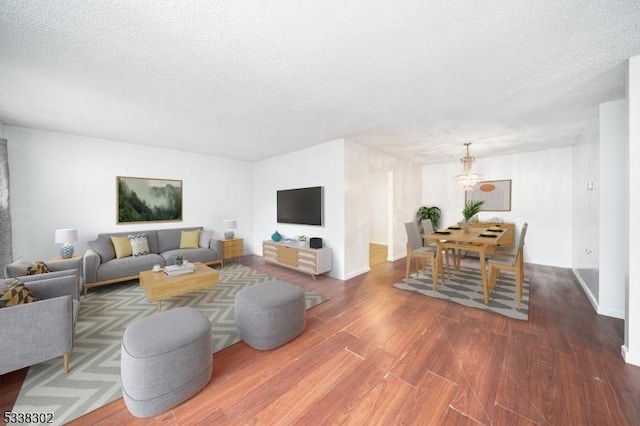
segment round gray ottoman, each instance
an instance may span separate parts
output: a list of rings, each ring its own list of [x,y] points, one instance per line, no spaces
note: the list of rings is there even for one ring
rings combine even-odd
[[[235,295],[235,323],[240,338],[253,348],[261,350],[273,349],[290,341],[302,333],[305,326],[306,315],[304,290],[297,286],[277,280],[244,288]]]
[[[121,376],[123,396],[128,409],[135,417],[149,417],[163,412],[183,402],[198,392],[209,382],[213,366],[211,324],[207,317],[192,308],[184,307],[161,312],[134,322],[125,329],[122,339],[121,352]]]

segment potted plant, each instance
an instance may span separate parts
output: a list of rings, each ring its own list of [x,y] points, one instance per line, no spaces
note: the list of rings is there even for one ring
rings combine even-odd
[[[429,207],[423,206],[418,209],[416,217],[420,226],[421,233],[425,233],[422,225],[422,221],[426,220],[430,220],[433,229],[436,230],[440,226],[441,211],[437,206]]]
[[[470,200],[465,203],[463,210],[462,208],[462,213],[464,220],[463,225],[463,229],[468,233],[470,221],[479,213],[482,205],[483,205],[484,201],[480,200]]]

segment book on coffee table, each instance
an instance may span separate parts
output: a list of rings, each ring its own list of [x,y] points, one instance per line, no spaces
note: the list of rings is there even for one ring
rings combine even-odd
[[[194,272],[196,269],[194,265],[190,263],[185,263],[182,265],[166,265],[163,269],[166,275],[171,276],[181,275]]]

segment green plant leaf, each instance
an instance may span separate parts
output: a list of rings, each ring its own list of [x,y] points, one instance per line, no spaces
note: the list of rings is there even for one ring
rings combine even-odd
[[[462,214],[465,220],[468,221],[480,212],[481,207],[485,201],[479,200],[470,200],[465,203],[465,205],[462,210]]]
[[[441,215],[441,211],[438,207],[434,206],[431,207],[423,206],[418,209],[416,214],[416,218],[419,224],[424,220],[430,220],[432,225],[433,229],[438,229],[440,223]],[[424,232],[422,228],[420,232]]]

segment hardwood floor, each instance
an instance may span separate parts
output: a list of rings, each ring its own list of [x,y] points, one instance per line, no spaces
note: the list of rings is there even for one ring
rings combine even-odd
[[[129,414],[121,398],[75,421],[72,425],[149,424],[342,424],[559,425],[637,425],[640,418],[640,368],[624,364],[619,352],[623,337],[623,321],[596,315],[570,270],[526,264],[526,274],[531,280],[531,312],[527,323],[393,288],[391,284],[404,277],[404,261],[380,263],[369,273],[344,282],[321,275],[315,283],[308,276],[273,265],[265,265],[259,257],[249,256],[242,263],[332,298],[308,311],[306,332],[289,344],[271,351],[256,351],[241,342],[215,354],[213,377],[206,388],[184,404],[152,419],[136,419]]]
[[[385,245],[370,243],[369,246],[369,265],[374,266],[387,261],[388,247]]]

